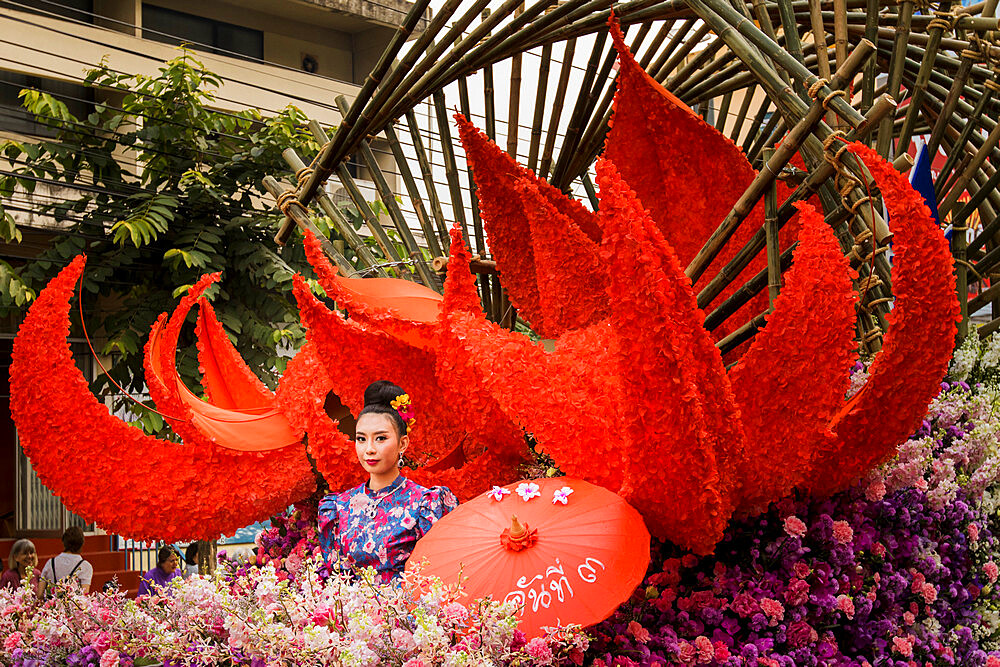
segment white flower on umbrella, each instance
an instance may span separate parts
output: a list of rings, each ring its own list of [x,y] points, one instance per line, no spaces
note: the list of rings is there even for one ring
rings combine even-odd
[[[501,501],[503,497],[510,494],[510,490],[500,486],[493,486],[491,490],[486,494],[495,501]]]
[[[531,482],[526,482],[518,485],[518,487],[514,491],[526,502],[533,498],[538,497],[541,495],[538,484]]]
[[[552,502],[553,504],[560,503],[566,505],[568,501],[568,496],[573,493],[573,489],[567,486],[566,486],[554,491]]]

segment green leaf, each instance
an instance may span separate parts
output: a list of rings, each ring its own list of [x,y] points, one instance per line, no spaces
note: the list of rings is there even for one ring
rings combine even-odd
[[[21,277],[15,269],[6,261],[0,260],[0,298],[7,303],[12,303],[19,307],[25,306],[36,298],[36,293]]]

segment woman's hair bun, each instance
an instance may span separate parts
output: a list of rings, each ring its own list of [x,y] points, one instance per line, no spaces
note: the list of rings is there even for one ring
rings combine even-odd
[[[370,384],[366,389],[364,393],[364,403],[365,407],[372,405],[382,405],[388,407],[397,397],[406,393],[403,389],[394,383],[386,380],[379,380]]]

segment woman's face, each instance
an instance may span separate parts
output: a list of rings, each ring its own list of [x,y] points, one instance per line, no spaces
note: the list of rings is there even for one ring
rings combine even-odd
[[[26,569],[30,567],[32,568],[37,566],[37,552],[33,550],[21,554],[17,559],[17,564]]]
[[[408,445],[408,435],[399,436],[394,422],[390,416],[385,414],[369,413],[361,416],[357,422],[355,441],[358,459],[364,469],[371,475],[385,475],[397,468],[400,456]]]
[[[176,552],[169,557],[167,561],[162,564],[161,567],[167,574],[173,573],[177,568],[179,563],[179,559]]]

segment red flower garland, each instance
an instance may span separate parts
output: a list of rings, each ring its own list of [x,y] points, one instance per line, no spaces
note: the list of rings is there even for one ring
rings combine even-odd
[[[135,539],[172,541],[214,538],[271,515],[315,491],[312,476],[300,451],[293,447],[264,454],[236,452],[215,447],[207,449],[152,438],[116,418],[90,392],[87,383],[73,361],[66,337],[69,331],[69,302],[86,259],[80,255],[42,291],[29,311],[15,340],[11,372],[11,407],[21,443],[41,481],[61,497],[68,509],[98,523],[105,530]],[[68,461],[86,461],[86,465],[67,465]],[[52,399],[59,396],[59,406],[53,407]]]
[[[613,162],[623,178],[635,192],[675,251],[682,268],[686,267],[757,175],[743,153],[731,140],[699,117],[686,105],[647,74],[628,50],[616,18],[612,15],[609,22],[612,38],[619,55],[620,67],[604,158]],[[759,202],[696,284],[704,286],[736,254],[763,224],[763,205]],[[718,341],[767,307],[767,295],[758,295],[712,332]],[[712,302],[718,305],[767,265],[766,259],[761,253]],[[780,235],[782,249],[789,247],[796,237],[799,221],[793,218],[782,229]],[[711,175],[712,194],[707,196],[703,183]],[[786,197],[790,190],[779,182],[779,197]],[[741,349],[728,357],[735,359],[742,353]]]
[[[315,463],[317,469],[331,489],[343,489],[352,487],[364,481],[365,475],[356,457],[354,444],[338,427],[338,423],[330,418],[324,409],[326,397],[334,386],[319,358],[314,344],[306,343],[289,362],[279,384],[276,394],[278,405],[300,437],[306,438],[307,451]]]
[[[602,258],[608,263],[609,291],[618,297],[612,300],[612,325],[619,337],[619,363],[623,380],[623,429],[632,451],[626,455],[626,472],[621,494],[644,515],[651,533],[699,553],[709,553],[721,537],[734,505],[733,475],[743,456],[743,436],[719,353],[701,325],[704,316],[697,309],[693,293],[669,245],[657,231],[654,222],[610,162],[602,159],[597,164],[602,229]],[[672,503],[663,503],[665,489],[671,492]]]
[[[950,359],[956,333],[955,323],[960,317],[950,251],[947,243],[920,194],[893,167],[865,145],[853,142],[849,148],[862,159],[877,183],[885,201],[894,234],[893,290],[896,296],[895,307],[888,316],[891,326],[885,337],[883,347],[870,368],[870,377],[861,392],[845,406],[830,424],[838,439],[834,448],[820,453],[812,472],[802,486],[817,494],[829,494],[844,488],[893,454],[897,448],[919,425],[929,403],[937,393]]]
[[[599,246],[544,196],[537,179],[521,178],[514,182],[515,191],[521,198],[524,214],[529,222],[535,265],[539,304],[546,327],[546,336],[555,337],[567,331],[591,325],[608,316],[607,274],[599,256]]]
[[[740,510],[754,514],[789,493],[809,476],[818,444],[833,438],[827,423],[841,405],[849,383],[848,369],[856,354],[854,338],[855,296],[848,263],[822,216],[808,203],[800,203],[800,210],[804,223],[792,266],[785,276],[785,285],[775,303],[764,330],[757,334],[747,353],[729,373],[747,439],[747,456],[739,471],[744,482]],[[817,308],[816,295],[822,295],[822,305]]]
[[[511,332],[482,318],[456,313],[450,319],[453,328],[450,342],[441,345],[439,354],[453,368],[463,368],[476,376],[476,384],[498,401],[502,410],[513,417],[519,425],[534,436],[538,450],[553,458],[562,471],[571,476],[581,477],[612,490],[619,489],[622,479],[622,443],[609,435],[616,432],[621,384],[614,365],[615,337],[606,322],[567,334],[559,340],[554,353],[549,353],[522,334]]]
[[[536,267],[531,228],[521,200],[514,192],[513,187],[517,180],[526,179],[536,184],[542,197],[594,241],[599,240],[600,234],[595,215],[578,202],[572,200],[519,164],[462,116],[456,113],[455,118],[467,160],[472,167],[482,219],[501,278],[510,296],[512,303],[531,324],[535,331],[548,338],[555,338],[559,331],[558,324],[551,332],[539,299]]]

